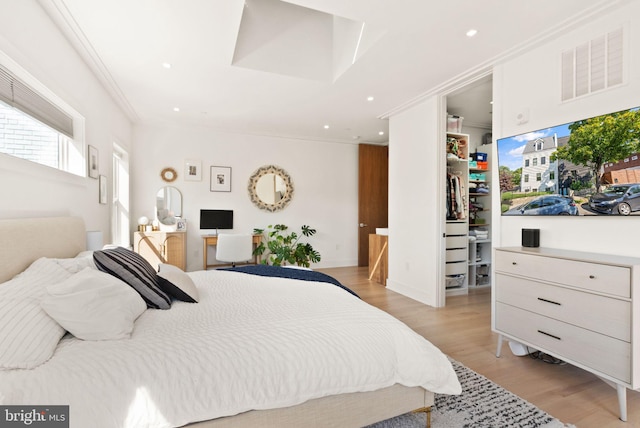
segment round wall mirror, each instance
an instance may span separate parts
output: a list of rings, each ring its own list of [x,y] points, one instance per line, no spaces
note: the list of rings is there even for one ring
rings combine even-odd
[[[182,217],[182,198],[181,193],[177,188],[170,186],[165,186],[158,190],[156,197],[156,217],[160,225],[160,230],[176,230],[177,226],[177,217]]]
[[[250,199],[258,208],[272,212],[280,210],[286,207],[291,200],[293,195],[293,185],[289,174],[281,168],[273,165],[267,165],[257,169],[250,178],[248,186],[248,190]]]

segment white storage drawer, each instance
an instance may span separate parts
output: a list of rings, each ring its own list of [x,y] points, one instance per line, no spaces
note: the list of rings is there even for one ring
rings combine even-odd
[[[446,250],[446,261],[449,262],[454,262],[465,261],[465,263],[468,259],[468,251],[465,247],[461,249],[452,249]]]
[[[529,277],[535,279],[568,285],[594,291],[602,292],[621,297],[630,298],[630,287],[631,273],[629,268],[604,264],[584,262],[573,260],[539,256],[535,254],[526,254],[497,250],[495,259],[496,271]]]
[[[452,236],[446,237],[446,248],[448,249],[461,248],[467,248],[468,244],[468,238],[465,234],[465,236]]]
[[[461,262],[446,263],[445,266],[445,275],[454,275],[465,274],[467,273],[468,265],[466,260]]]
[[[568,359],[627,383],[631,381],[630,365],[631,351],[630,343],[607,336],[505,304],[498,302],[496,306],[496,329],[530,344],[537,349],[547,352],[564,359]]]
[[[520,308],[604,334],[627,342],[631,341],[631,303],[626,300],[612,298],[568,288],[561,287],[498,273],[496,277],[496,301]]]
[[[465,235],[465,237],[468,233],[468,226],[466,222],[447,222],[446,225],[446,234],[447,236],[454,235]]]

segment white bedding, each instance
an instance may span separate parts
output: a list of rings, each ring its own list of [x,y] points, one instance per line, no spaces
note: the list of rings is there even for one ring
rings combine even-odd
[[[111,341],[82,341],[68,335],[63,338],[51,359],[36,369],[0,371],[0,404],[69,404],[71,427],[172,427],[252,410],[291,406],[313,398],[349,392],[374,390],[398,383],[408,386],[421,386],[436,393],[459,394],[460,386],[450,363],[438,349],[399,321],[332,284],[263,277],[227,271],[201,271],[190,273],[200,293],[200,303],[174,302],[170,310],[147,310],[137,319],[131,339]]]

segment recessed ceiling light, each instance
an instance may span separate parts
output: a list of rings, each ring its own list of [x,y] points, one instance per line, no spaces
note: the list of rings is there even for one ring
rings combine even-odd
[[[472,37],[476,35],[478,31],[475,29],[471,29],[467,31],[466,34],[468,37]]]
[[[165,63],[162,63],[163,68],[168,69],[169,69],[173,66],[169,63],[167,62],[163,62]]]
[[[328,125],[324,125],[324,129],[329,129],[330,126]]]
[[[379,133],[378,134],[382,136],[383,135],[385,134],[384,131],[379,131]]]
[[[179,112],[180,110],[180,108],[178,107],[174,107],[173,110],[175,112]]]
[[[371,102],[372,100],[373,102],[374,98],[373,96],[369,96],[368,98],[367,96],[367,101]]]

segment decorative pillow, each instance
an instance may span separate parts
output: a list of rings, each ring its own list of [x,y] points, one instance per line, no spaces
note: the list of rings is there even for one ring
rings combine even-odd
[[[193,303],[197,303],[199,300],[199,293],[193,281],[190,276],[179,268],[169,264],[160,264],[158,275],[158,283],[161,289],[166,293],[181,301]]]
[[[129,338],[134,326],[134,322],[146,309],[146,304],[139,294],[124,282],[113,276],[95,269],[88,267],[63,281],[47,287],[48,296],[41,301],[41,306],[45,312],[76,337],[85,340],[112,340]]]
[[[61,337],[65,334],[65,330],[42,310],[39,304],[39,300],[46,295],[46,286],[66,279],[72,275],[51,259],[41,258],[34,262],[31,266],[11,280],[0,285],[0,370],[15,369],[29,369],[37,367],[51,358]]]
[[[159,288],[156,272],[148,262],[140,255],[132,251],[122,247],[117,248],[94,251],[93,258],[99,270],[108,273],[125,282],[135,289],[145,301],[148,307],[159,309],[169,309],[171,304],[171,298]]]

